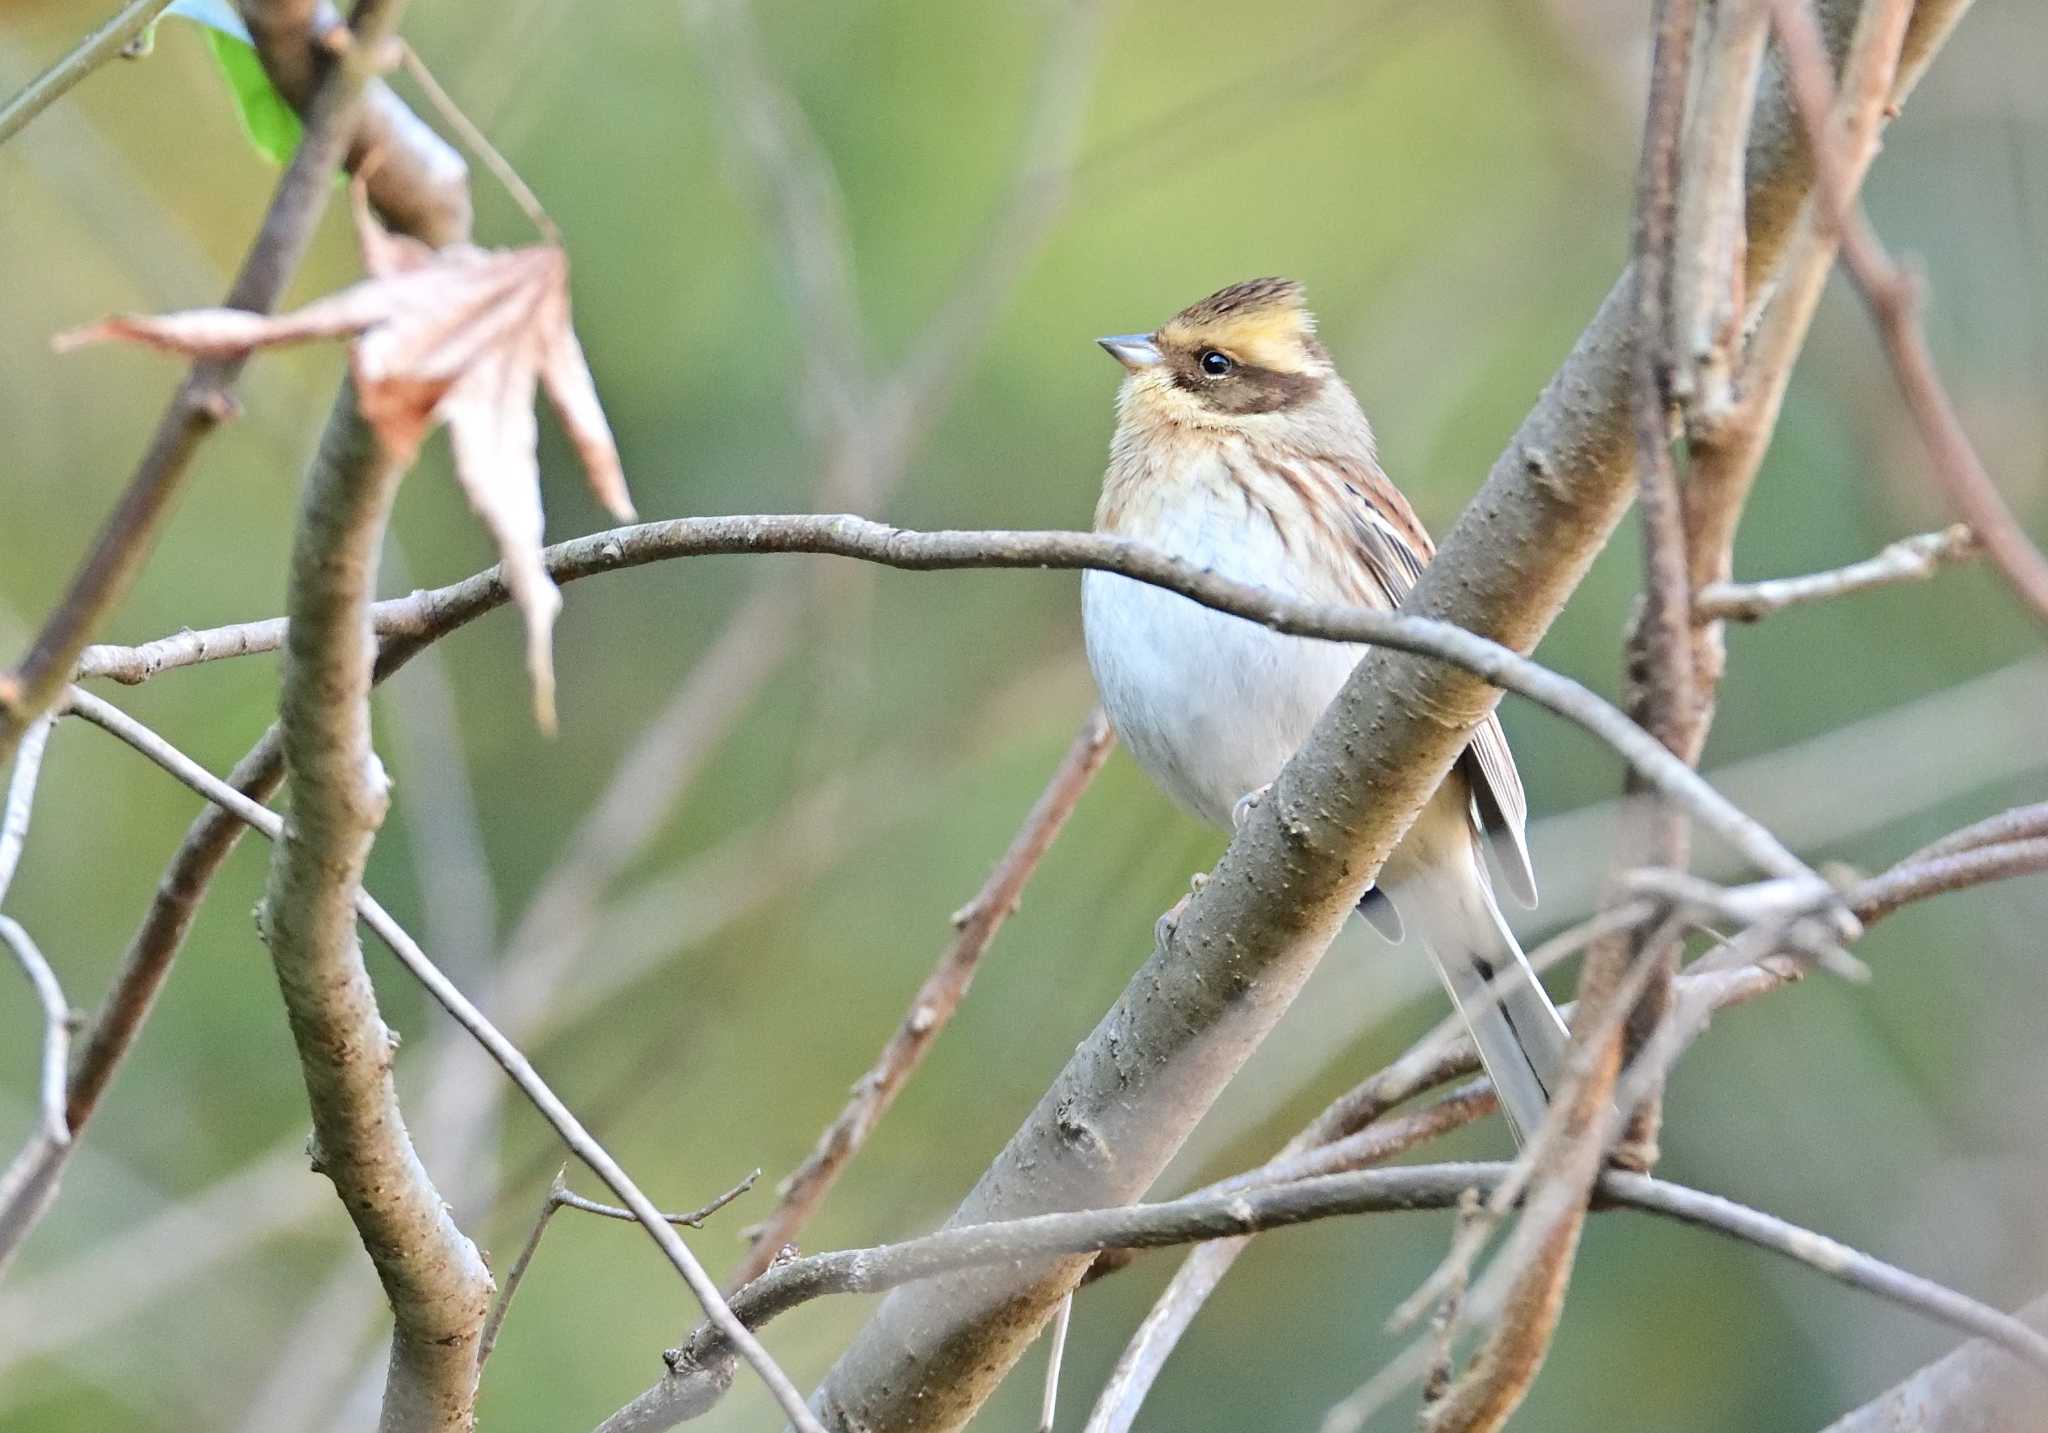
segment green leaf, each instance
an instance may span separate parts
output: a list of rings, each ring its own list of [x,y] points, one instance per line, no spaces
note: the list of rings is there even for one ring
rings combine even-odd
[[[209,45],[229,84],[244,132],[257,150],[278,165],[288,162],[303,133],[300,119],[268,79],[252,46],[210,27],[205,32]]]

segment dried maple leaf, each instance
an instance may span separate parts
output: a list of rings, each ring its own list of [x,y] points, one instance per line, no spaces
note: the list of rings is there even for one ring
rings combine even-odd
[[[370,214],[359,180],[354,191],[358,234],[368,279],[291,313],[273,317],[232,309],[200,309],[158,317],[118,316],[56,336],[58,351],[107,340],[127,340],[190,356],[236,356],[257,348],[347,336],[360,411],[386,444],[407,463],[436,422],[447,424],[458,480],[499,547],[505,581],[525,618],[537,716],[546,729],[554,725],[551,630],[561,599],[541,560],[543,520],[537,457],[536,386],[543,387],[575,446],[597,497],[622,521],[633,517],[618,453],[570,318],[567,256],[555,243],[502,251],[458,245],[438,250],[383,230]]]

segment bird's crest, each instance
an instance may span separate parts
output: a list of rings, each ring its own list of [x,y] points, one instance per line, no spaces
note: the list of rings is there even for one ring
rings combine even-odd
[[[1320,352],[1315,339],[1315,320],[1306,305],[1306,291],[1298,281],[1277,277],[1264,277],[1229,285],[1183,310],[1161,328],[1159,337],[1166,346],[1214,345],[1249,363],[1285,371],[1300,367],[1302,358]]]

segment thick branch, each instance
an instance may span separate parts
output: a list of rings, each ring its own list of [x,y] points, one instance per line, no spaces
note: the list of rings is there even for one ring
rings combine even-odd
[[[274,850],[262,924],[299,1054],[313,1121],[316,1166],[332,1180],[376,1268],[396,1321],[381,1427],[387,1430],[467,1430],[473,1417],[477,1339],[494,1285],[478,1251],[456,1224],[410,1143],[391,1074],[396,1037],[385,1027],[355,933],[360,879],[388,801],[386,778],[371,746],[368,698],[376,643],[368,621],[379,548],[403,466],[359,415],[354,387],[344,383],[308,478],[287,587],[290,613],[279,716],[293,814]]]

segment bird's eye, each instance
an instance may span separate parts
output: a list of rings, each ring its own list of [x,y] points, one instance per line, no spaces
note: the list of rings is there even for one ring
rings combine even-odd
[[[1215,350],[1206,350],[1200,355],[1199,362],[1204,373],[1212,377],[1220,377],[1228,373],[1235,366],[1233,360],[1225,354]]]

